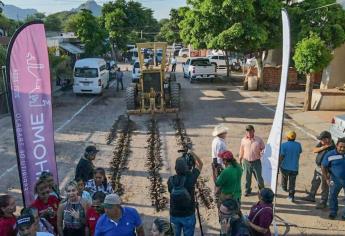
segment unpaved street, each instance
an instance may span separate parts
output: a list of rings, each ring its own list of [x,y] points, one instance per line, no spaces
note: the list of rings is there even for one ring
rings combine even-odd
[[[202,159],[205,165],[201,175],[207,179],[211,178],[211,160],[210,153],[213,127],[221,123],[229,127],[228,147],[235,155],[238,153],[240,141],[244,134],[244,127],[248,124],[253,124],[256,129],[256,134],[266,140],[269,134],[274,114],[275,97],[255,95],[259,92],[243,92],[237,87],[228,82],[217,81],[213,83],[205,82],[191,84],[178,72],[178,80],[182,88],[182,107],[179,115],[194,145],[195,151]],[[54,116],[56,158],[58,164],[60,187],[64,187],[67,181],[74,177],[74,168],[84,149],[90,143],[95,144],[101,151],[97,156],[95,165],[105,168],[111,177],[110,164],[113,158],[113,153],[119,134],[109,146],[106,139],[112,126],[125,111],[124,91],[117,92],[112,86],[103,96],[75,96],[71,91],[59,92],[54,98],[53,112]],[[303,201],[299,199],[305,195],[305,189],[309,188],[314,168],[314,155],[310,152],[316,141],[312,137],[315,133],[311,130],[296,128],[296,124],[287,117],[284,129],[294,129],[297,133],[297,138],[302,144],[304,150],[300,163],[300,170],[297,180],[296,203],[288,202],[286,193],[282,193],[278,186],[277,211],[279,230],[280,235],[345,235],[345,224],[341,221],[328,221],[328,212],[315,209],[314,205]],[[133,130],[130,143],[130,153],[127,166],[123,171],[120,180],[124,188],[123,201],[127,204],[136,207],[143,217],[147,234],[155,216],[168,216],[168,209],[157,213],[151,205],[150,190],[150,180],[148,179],[147,152],[150,115],[134,116],[129,117],[133,122]],[[1,158],[0,173],[0,193],[8,192],[15,195],[20,206],[21,198],[10,117],[5,117],[0,120],[0,154]],[[176,152],[179,148],[175,134],[174,122],[177,114],[161,114],[155,116],[160,134],[161,144],[161,154],[163,166],[159,173],[162,178],[165,188],[168,177],[174,173],[174,161],[180,154]],[[201,213],[203,220],[203,228],[207,235],[218,235],[219,226],[216,209],[207,209],[201,206]],[[251,206],[257,200],[256,196],[242,197],[242,207],[244,214],[248,213]],[[288,96],[287,113],[292,113],[300,109],[295,103],[293,94]],[[130,83],[130,72],[125,72],[125,84]],[[208,181],[207,185],[213,190],[213,181]],[[343,194],[340,194],[341,210],[343,206]],[[176,68],[181,72],[181,65]],[[195,235],[200,235],[199,230]]]

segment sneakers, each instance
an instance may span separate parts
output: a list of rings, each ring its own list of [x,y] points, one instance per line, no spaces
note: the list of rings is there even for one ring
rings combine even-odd
[[[329,219],[334,220],[336,218],[336,214],[332,213],[329,214]]]
[[[307,196],[302,198],[302,200],[310,202],[315,202],[315,197],[313,197],[309,195]]]
[[[289,200],[287,201],[294,202],[295,202],[294,197],[290,196],[289,195],[287,199]]]
[[[327,208],[327,204],[325,202],[321,202],[316,205],[316,209],[323,209]]]

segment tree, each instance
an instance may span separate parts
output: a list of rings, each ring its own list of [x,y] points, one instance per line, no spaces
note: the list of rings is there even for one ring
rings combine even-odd
[[[115,58],[116,51],[126,48],[126,43],[135,43],[139,41],[150,41],[154,40],[154,36],[156,33],[159,26],[158,22],[153,17],[153,10],[143,7],[141,3],[133,1],[117,0],[113,2],[112,1],[104,4],[102,10],[101,22],[103,28],[107,31],[112,49],[112,53]],[[144,36],[141,39],[141,33]]]
[[[3,1],[0,1],[0,14],[2,14],[4,6],[4,5]]]
[[[93,16],[91,11],[83,9],[69,20],[73,23],[73,30],[81,41],[81,42],[85,44],[85,52],[86,56],[98,56],[104,53],[106,48],[105,41],[105,34],[102,30],[96,17]]]
[[[295,44],[310,35],[310,32],[312,32],[320,37],[324,42],[326,46],[330,49],[334,49],[342,45],[345,41],[345,12],[339,4],[328,6],[330,7],[321,7],[336,2],[335,0],[305,0],[303,1],[292,5],[289,9],[291,16],[291,24],[293,27],[292,34],[293,32],[293,43]]]
[[[162,41],[166,41],[170,44],[174,43],[175,42],[181,42],[180,33],[179,23],[182,21],[183,17],[179,15],[179,11],[176,9],[171,9],[170,14],[170,19],[164,19],[160,21],[160,31],[156,38],[157,39]]]
[[[48,31],[61,31],[62,29],[62,23],[60,19],[55,15],[49,15],[44,19],[45,29]]]
[[[226,54],[226,61],[228,66],[227,75],[230,76],[229,63],[229,52],[254,53],[258,59],[258,66],[262,66],[260,59],[264,51],[272,47],[272,43],[276,41],[274,35],[278,35],[279,27],[277,27],[277,22],[279,18],[281,0],[264,0],[258,1],[246,0],[240,1],[218,0],[189,0],[191,8],[184,12],[184,18],[179,25],[181,29],[181,38],[186,42],[191,43],[194,47],[199,48],[205,45],[209,48],[223,50]],[[260,81],[261,74],[258,75]],[[262,69],[257,70],[261,73]],[[267,37],[272,34],[273,36]]]
[[[325,42],[321,40],[321,38],[315,34],[312,34],[308,37],[303,39],[296,45],[295,52],[293,59],[294,60],[296,69],[301,73],[305,74],[307,79],[306,84],[306,88],[304,106],[304,111],[307,111],[311,109],[311,102],[313,85],[313,81],[312,74],[320,71],[326,67],[330,62],[332,58],[331,52],[326,46]]]
[[[27,16],[25,20],[25,22],[28,22],[36,20],[43,20],[45,18],[45,14],[43,13],[38,12],[32,15]]]

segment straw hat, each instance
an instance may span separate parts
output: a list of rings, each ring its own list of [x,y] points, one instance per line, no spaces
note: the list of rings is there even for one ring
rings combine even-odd
[[[224,133],[227,133],[228,132],[228,128],[223,125],[219,125],[215,127],[213,132],[212,134],[214,137]]]

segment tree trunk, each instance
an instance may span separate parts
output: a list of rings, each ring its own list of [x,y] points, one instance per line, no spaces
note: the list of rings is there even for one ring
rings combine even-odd
[[[308,73],[306,76],[306,88],[305,92],[304,107],[304,111],[309,111],[311,110],[311,106],[312,94],[314,81],[312,75],[312,74]]]
[[[226,49],[225,51],[225,58],[226,56],[225,60],[226,58],[225,62],[226,60],[227,73],[227,77],[230,77],[230,67],[229,63],[230,65],[229,60],[229,53]]]
[[[263,88],[264,83],[263,76],[263,65],[264,65],[262,57],[263,56],[263,52],[262,51],[258,53],[256,58],[257,62],[257,68],[258,84],[258,90],[262,90]]]
[[[116,56],[115,43],[111,43],[111,47],[112,59],[115,60],[116,60]]]

